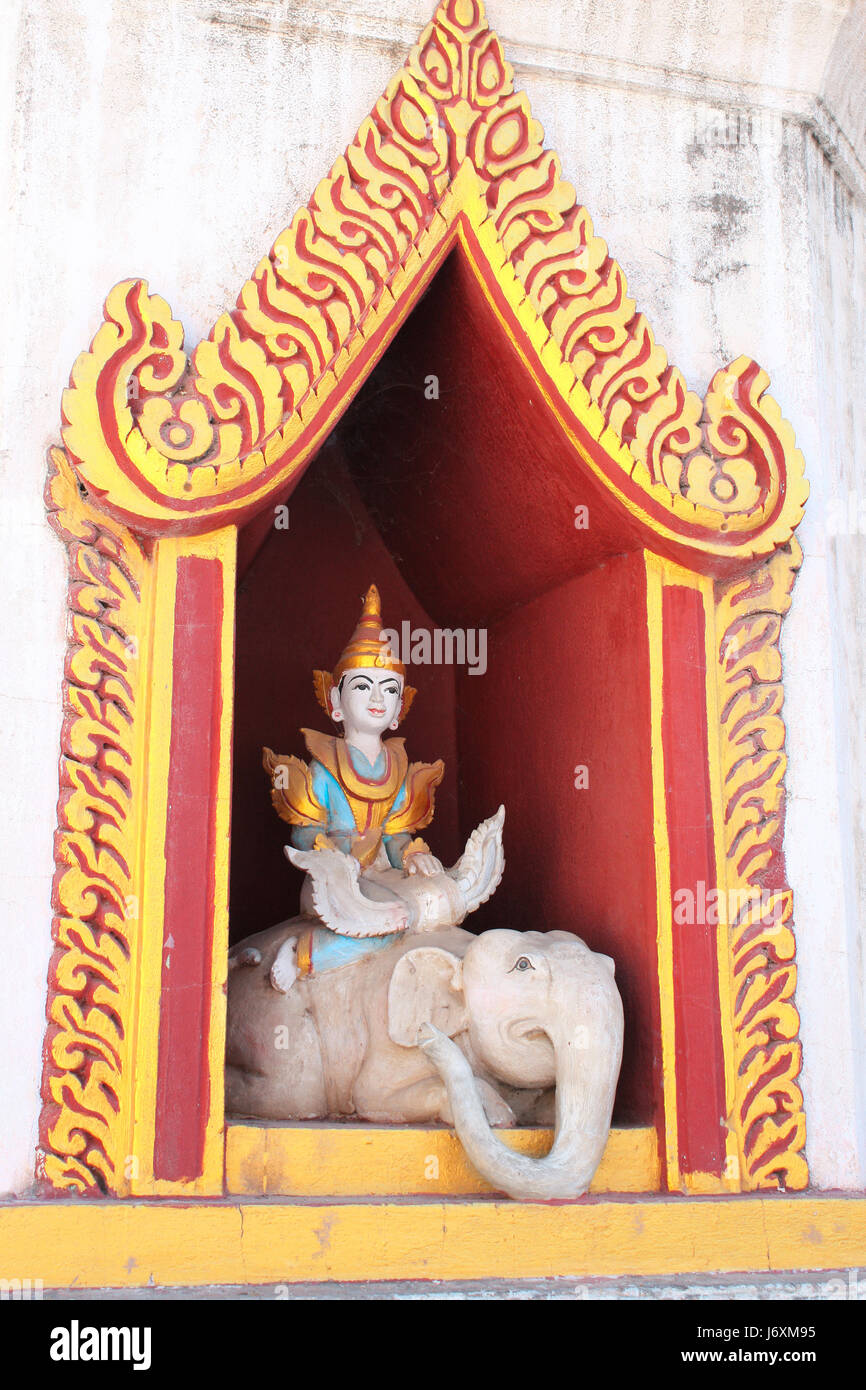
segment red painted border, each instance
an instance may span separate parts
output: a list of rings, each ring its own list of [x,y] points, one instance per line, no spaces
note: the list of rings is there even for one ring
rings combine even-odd
[[[681,902],[676,891],[688,889],[698,906],[716,887],[713,816],[709,777],[704,612],[700,591],[677,584],[663,588],[663,747],[670,856],[672,907]],[[673,955],[677,1107],[680,1167],[684,1173],[707,1172],[721,1175],[725,1157],[724,1123],[725,1089],[718,978],[717,924],[699,919],[713,916],[697,907],[694,923],[673,923]]]
[[[201,1175],[210,1095],[207,1052],[208,1044],[214,904],[215,815],[219,762],[219,731],[222,701],[220,671],[223,608],[221,563],[217,560],[186,556],[178,561],[173,654],[173,680],[166,836],[165,842],[166,876],[156,1100],[154,1177],[178,1182]]]

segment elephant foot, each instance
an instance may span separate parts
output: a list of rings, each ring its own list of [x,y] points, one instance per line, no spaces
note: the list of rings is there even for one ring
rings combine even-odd
[[[447,1092],[439,1076],[429,1076],[382,1095],[375,1081],[356,1087],[354,1102],[357,1117],[371,1123],[427,1123],[443,1118],[441,1111],[448,1106]],[[365,1096],[363,1090],[368,1090],[369,1094]]]
[[[488,1125],[493,1128],[514,1128],[517,1122],[513,1110],[492,1085],[475,1076],[475,1081]],[[446,1091],[439,1109],[438,1118],[450,1127],[455,1128],[454,1118],[449,1098]]]
[[[454,1122],[446,1087],[439,1076],[428,1076],[390,1093],[387,1097],[367,1098],[356,1089],[354,1100],[356,1117],[369,1123],[394,1124],[440,1122],[453,1128]],[[511,1128],[516,1122],[514,1112],[493,1087],[485,1081],[475,1078],[488,1124],[497,1128]]]
[[[481,1079],[476,1077],[476,1083],[487,1120],[490,1126],[496,1128],[513,1128],[516,1124],[516,1117],[514,1111],[492,1085]]]

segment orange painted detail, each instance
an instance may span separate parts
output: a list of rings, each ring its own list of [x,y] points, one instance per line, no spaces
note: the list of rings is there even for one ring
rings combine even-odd
[[[299,933],[296,956],[298,972],[301,977],[308,977],[313,973],[312,954],[312,928],[306,928]]]
[[[393,799],[406,773],[408,762],[402,739],[389,739],[384,743],[385,769],[381,777],[365,777],[357,772],[347,750],[344,739],[322,734],[312,730],[302,730],[305,741],[312,756],[317,757],[339,782],[348,795],[365,802],[382,802]]]
[[[378,831],[377,845],[382,834],[395,834],[423,828],[433,819],[434,794],[444,775],[444,763],[439,759],[434,764],[409,763],[403,739],[389,739],[384,743],[385,767],[381,777],[367,778],[357,771],[348,753],[344,739],[309,729],[301,729],[308,753],[332,774],[339,784],[347,800],[359,833]],[[263,752],[263,763],[272,780],[271,800],[280,817],[289,824],[306,826],[327,825],[327,814],[316,800],[309,767],[293,756],[277,756],[267,747]],[[397,811],[392,810],[402,787],[405,791],[403,802]]]

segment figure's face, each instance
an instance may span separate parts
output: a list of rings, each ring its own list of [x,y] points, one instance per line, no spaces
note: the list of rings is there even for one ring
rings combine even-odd
[[[332,710],[336,720],[344,722],[347,735],[354,733],[381,733],[396,723],[402,699],[403,678],[393,672],[370,669],[353,669],[345,672],[338,687],[334,688],[331,696]]]

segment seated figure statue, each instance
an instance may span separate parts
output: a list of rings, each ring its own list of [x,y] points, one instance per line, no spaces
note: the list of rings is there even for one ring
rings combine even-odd
[[[311,761],[263,750],[263,765],[270,776],[274,809],[292,828],[287,857],[307,874],[301,893],[301,910],[311,925],[287,942],[274,971],[286,990],[297,976],[344,965],[362,953],[390,945],[401,931],[433,931],[458,924],[495,891],[503,873],[502,830],[504,808],[475,829],[459,862],[447,872],[417,833],[432,821],[435,791],[444,773],[443,762],[409,764],[402,738],[381,739],[384,730],[397,728],[417,693],[405,683],[405,668],[384,640],[379,592],[373,584],[366,594],[359,624],[332,672],[315,671],[314,688],[324,710],[344,732],[336,735],[301,729]]]

